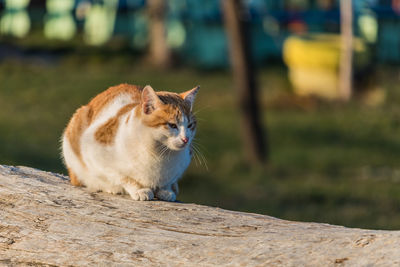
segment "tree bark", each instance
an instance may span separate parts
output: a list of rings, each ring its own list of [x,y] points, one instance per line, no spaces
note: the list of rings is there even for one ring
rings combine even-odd
[[[254,73],[254,68],[251,57],[250,48],[250,33],[249,24],[244,7],[241,0],[221,0],[224,14],[225,26],[228,37],[230,47],[230,59],[233,71],[234,80],[237,90],[240,114],[241,127],[245,150],[248,158],[251,162],[263,163],[267,157],[267,148],[263,131],[262,126],[260,122],[261,118],[258,101],[258,91]]]
[[[154,66],[162,68],[166,68],[170,66],[172,62],[171,56],[171,52],[167,44],[166,35],[165,19],[166,15],[167,5],[167,1],[163,0],[147,0],[149,18],[150,20],[149,26],[150,24],[150,61]]]
[[[340,0],[341,26],[341,56],[340,60],[339,81],[339,85],[340,95],[343,101],[347,101],[351,98],[352,94],[352,84],[353,69],[352,65],[353,59],[353,33],[352,22],[353,18],[352,11],[352,0]]]
[[[153,201],[143,202],[135,201],[125,196],[89,192],[84,188],[71,186],[66,177],[29,168],[5,166],[0,165],[0,266],[7,266],[344,266],[400,266],[400,231],[378,231],[348,228],[316,223],[291,222],[262,215],[230,211],[199,205]]]

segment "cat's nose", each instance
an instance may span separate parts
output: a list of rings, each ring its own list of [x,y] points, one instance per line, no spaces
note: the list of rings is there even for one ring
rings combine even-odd
[[[182,137],[181,139],[184,144],[187,144],[189,140],[187,137]]]

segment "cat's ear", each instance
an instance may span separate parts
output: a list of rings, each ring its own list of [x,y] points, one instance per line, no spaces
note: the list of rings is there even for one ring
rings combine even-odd
[[[144,87],[144,88],[141,95],[142,105],[142,109],[143,113],[148,115],[150,114],[161,105],[161,101],[157,95],[154,90],[151,86],[148,85]]]
[[[196,87],[188,91],[181,93],[180,95],[183,99],[189,103],[190,103],[191,108],[193,108],[193,106],[196,95],[198,92],[200,88],[200,86],[196,86]]]

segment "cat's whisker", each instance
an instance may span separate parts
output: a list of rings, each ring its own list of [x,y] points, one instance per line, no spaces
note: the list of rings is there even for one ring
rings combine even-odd
[[[200,149],[206,152],[207,154],[208,152],[205,146],[200,143],[196,140],[199,140],[195,138],[192,142],[199,148],[200,151]],[[203,152],[202,154],[204,154]]]
[[[202,147],[199,147],[203,145],[200,144],[195,144],[198,146],[197,149],[199,153],[199,154],[201,157],[204,163],[207,170],[208,170],[208,166],[206,156],[205,158],[204,153],[202,153],[200,148]]]
[[[192,153],[195,160],[195,162],[196,166],[201,165],[201,163],[198,157],[197,152],[193,146],[192,144]]]
[[[171,150],[167,148],[165,154],[167,161],[171,160],[170,159],[171,154]]]
[[[197,146],[200,148],[205,149],[204,145],[203,145],[197,141],[199,140],[195,138],[194,138],[192,142]]]
[[[202,165],[203,167],[202,157],[201,159],[200,154],[196,149],[196,156],[198,161],[201,167]]]
[[[169,151],[168,147],[164,146],[163,146],[161,151],[159,155],[161,161],[161,157],[162,159],[166,153],[168,156],[169,152]]]
[[[198,161],[200,165],[203,165],[204,163],[204,166],[208,172],[208,167],[207,160],[206,158],[200,150],[199,147],[196,147],[197,144],[196,143],[192,143],[192,147],[194,152],[194,154]]]
[[[200,165],[205,165],[203,166],[207,169],[205,170],[208,170],[208,166],[205,159],[203,155],[200,151],[197,150],[196,155],[197,153],[197,157],[199,158]]]
[[[207,171],[209,170],[207,160],[203,154],[203,153],[200,152],[200,154],[199,152],[200,156],[202,159],[204,163],[204,165]]]

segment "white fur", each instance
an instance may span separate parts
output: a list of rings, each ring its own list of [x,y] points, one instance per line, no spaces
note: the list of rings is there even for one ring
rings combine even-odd
[[[165,131],[164,127],[152,128],[143,125],[140,119],[134,116],[135,109],[142,107],[136,106],[131,112],[121,116],[115,142],[111,145],[103,145],[96,140],[94,135],[98,128],[111,118],[115,116],[120,108],[132,102],[130,96],[121,94],[117,97],[107,106],[103,110],[96,119],[83,133],[80,140],[80,149],[84,166],[73,151],[68,140],[64,135],[62,149],[65,163],[77,176],[79,181],[93,191],[102,191],[112,193],[129,193],[134,200],[151,200],[156,195],[160,200],[175,201],[176,197],[171,188],[178,180],[189,165],[191,159],[190,144],[195,133],[187,129],[188,120],[184,117],[176,135],[165,137]],[[162,156],[155,148],[156,140],[163,140],[169,148]],[[180,140],[182,136],[189,136],[189,142],[183,149],[175,150],[176,146],[182,145]],[[124,183],[125,177],[130,177],[146,188],[138,188],[132,183]],[[128,124],[124,123],[130,114]]]

